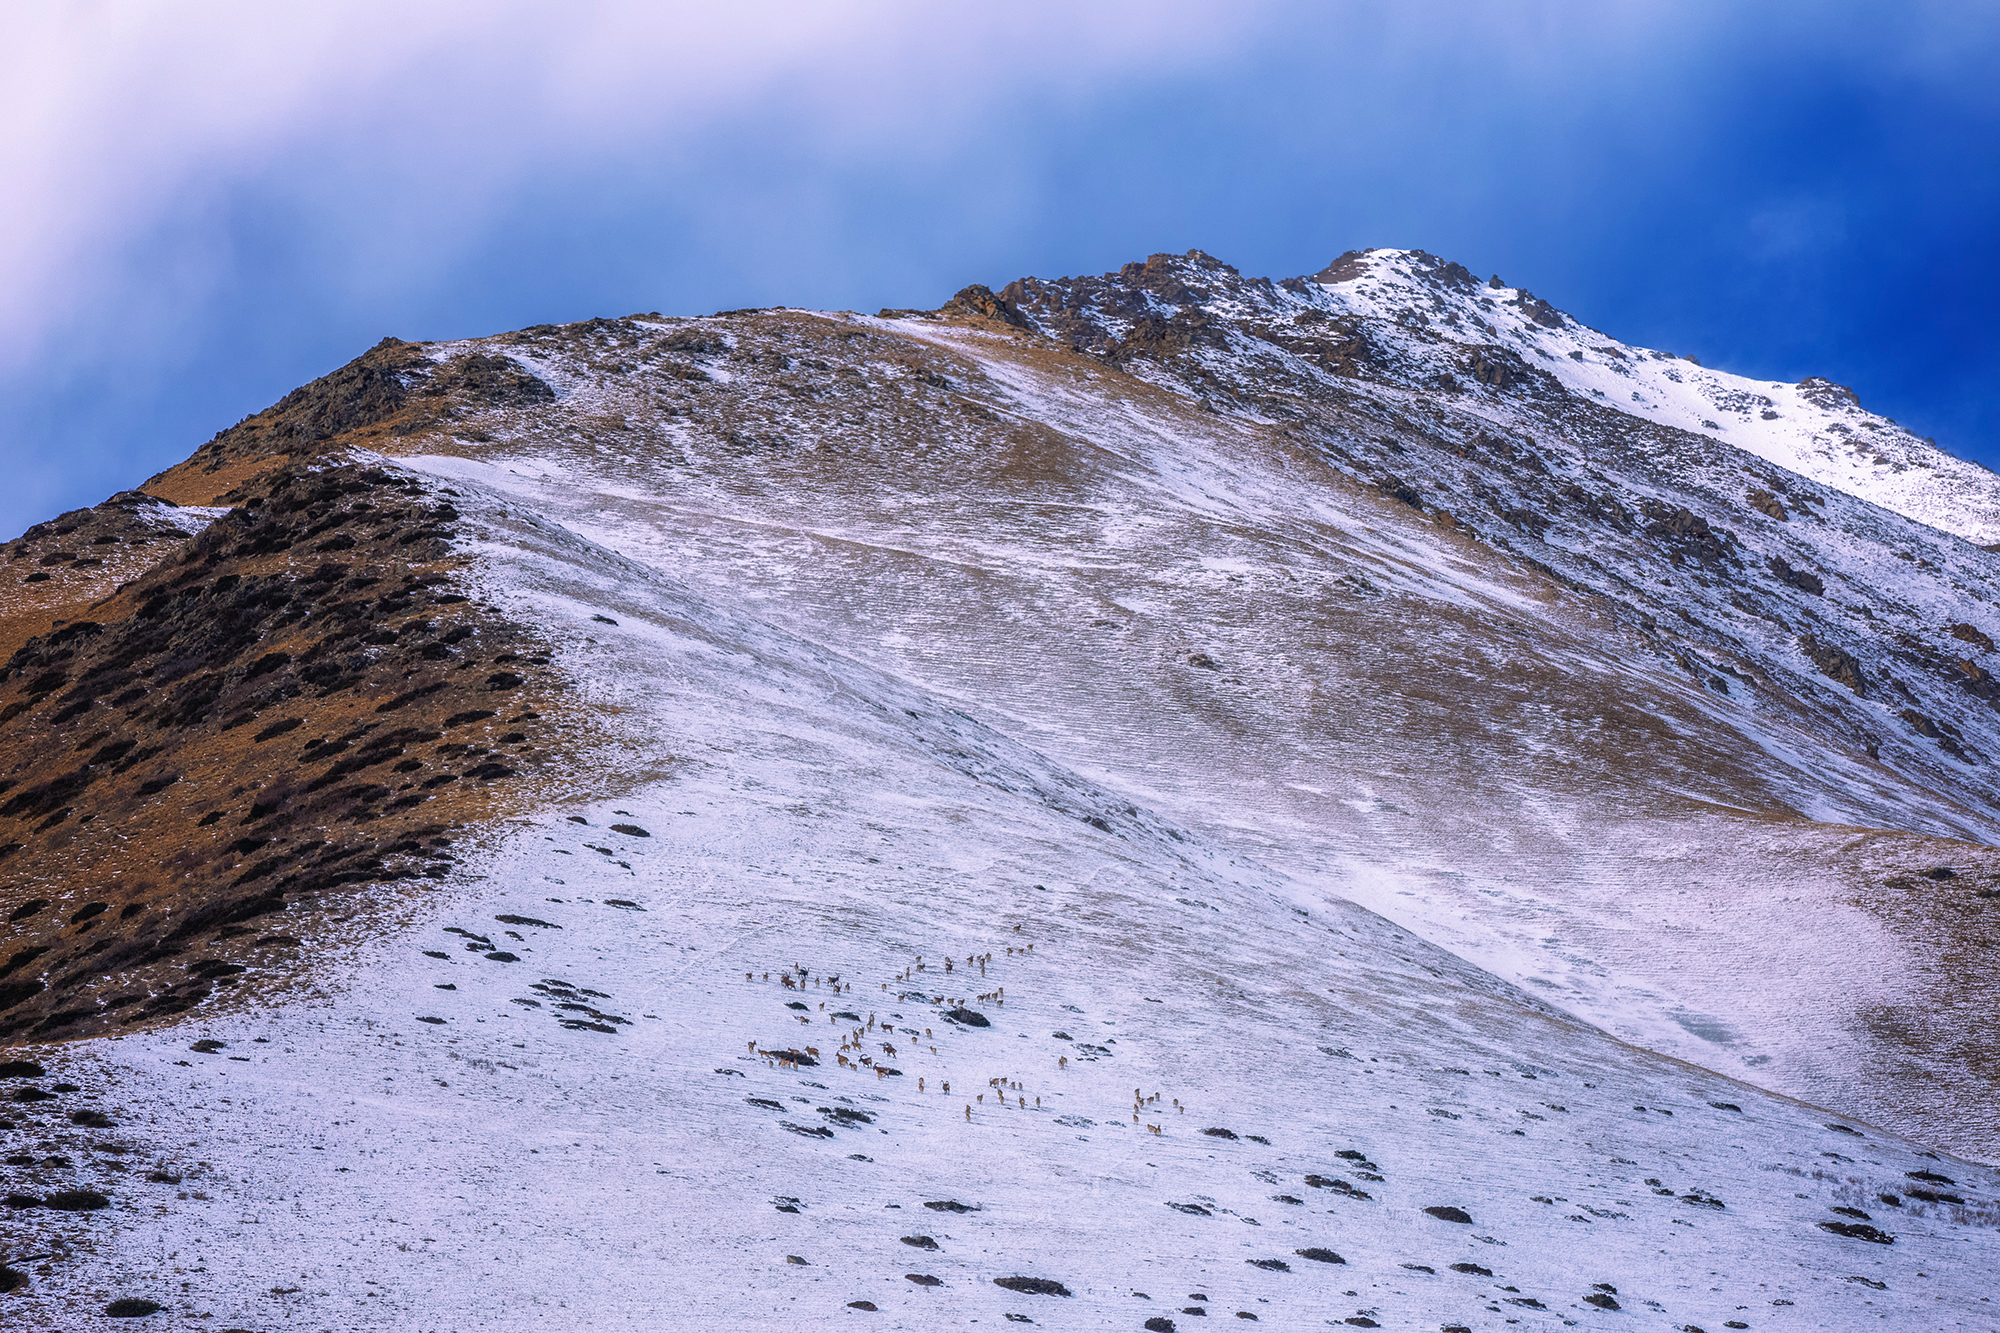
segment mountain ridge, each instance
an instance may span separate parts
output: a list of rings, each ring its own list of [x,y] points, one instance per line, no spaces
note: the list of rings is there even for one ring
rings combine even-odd
[[[1288,351],[1302,350],[1334,374],[1361,378],[1368,370],[1407,386],[1457,393],[1463,378],[1498,390],[1533,383],[1545,400],[1556,386],[1630,416],[1714,437],[1794,472],[1983,545],[2000,535],[1994,516],[2000,500],[1989,471],[1948,454],[1889,420],[1863,411],[1853,390],[1812,375],[1794,385],[1706,370],[1689,358],[1631,347],[1590,328],[1526,290],[1507,287],[1496,275],[1483,284],[1461,265],[1418,251],[1349,250],[1311,278],[1241,280],[1237,270],[1199,251],[1126,265],[1116,277],[1151,304],[1143,310],[1093,305],[1090,279],[1016,280],[998,294],[1002,314],[1027,312],[1027,324],[1101,356],[1198,345],[1216,332],[1206,320],[1188,321],[1184,312],[1195,306]],[[1283,311],[1279,291],[1300,298],[1283,332],[1253,321]],[[1353,322],[1329,342],[1320,324],[1343,317]],[[1898,479],[1913,470],[1937,484],[1916,486]],[[1200,282],[1221,279],[1219,297]],[[1626,400],[1614,399],[1606,384],[1624,391]]]

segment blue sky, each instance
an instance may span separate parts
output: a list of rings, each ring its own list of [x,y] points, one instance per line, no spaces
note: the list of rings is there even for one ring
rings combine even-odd
[[[125,2],[19,19],[0,59],[0,173],[12,203],[0,223],[0,535],[139,482],[221,429],[389,335],[421,340],[648,309],[687,314],[762,303],[844,308],[936,305],[964,283],[1106,270],[1154,251],[1204,248],[1253,274],[1304,274],[1356,245],[1418,246],[1524,285],[1612,335],[1764,378],[1825,374],[1956,453],[2000,466],[2000,10],[1967,0],[1894,4],[1514,3],[1019,3],[1000,13],[943,3],[644,5],[333,2],[302,15],[243,4]]]

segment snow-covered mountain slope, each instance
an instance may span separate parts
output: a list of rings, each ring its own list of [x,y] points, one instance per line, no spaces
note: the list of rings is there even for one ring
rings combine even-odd
[[[187,509],[123,587],[22,585],[22,606],[50,622],[0,667],[1,1027],[21,1064],[1,1068],[0,1310],[58,1328],[122,1327],[116,1308],[187,1328],[765,1327],[807,1316],[922,1329],[1015,1321],[1160,1333],[1221,1316],[1302,1326],[1488,1329],[1616,1318],[1658,1328],[1996,1327],[1986,1282],[2000,1239],[1993,951],[2000,934],[2000,682],[1991,677],[1998,555],[1905,513],[1677,418],[1693,366],[1651,358],[1640,402],[1610,402],[1569,318],[1416,252],[1371,252],[1274,284],[1194,253],[1082,278],[967,289],[938,312],[643,315],[430,346],[390,341],[217,437],[146,490]],[[21,547],[18,568],[74,554],[53,533]]]
[[[307,995],[179,1028],[60,1048],[40,1057],[107,1126],[75,1128],[36,1103],[38,1150],[81,1163],[37,1171],[116,1198],[113,1210],[35,1215],[47,1261],[12,1299],[25,1325],[109,1329],[113,1301],[146,1302],[172,1327],[749,1329],[817,1319],[908,1330],[995,1324],[1168,1331],[1227,1317],[1284,1327],[1556,1328],[1614,1316],[1650,1328],[1990,1328],[2000,1174],[1607,1038],[1372,914],[1251,862],[1077,777],[915,689],[705,598],[522,513],[467,492],[457,499],[494,604],[564,641],[556,661],[603,723],[596,802],[563,801],[484,835],[457,877],[385,905],[376,936]]]
[[[1774,470],[1714,439],[1659,428],[1573,397],[1547,376],[1417,391],[1424,374],[1374,325],[1292,346],[1244,313],[1253,301],[1293,310],[1288,328],[1319,328],[1333,298],[1314,283],[1251,283],[1202,257],[1153,261],[1124,276],[1010,288],[1026,305],[983,299],[1029,331],[955,307],[943,318],[864,319],[779,311],[673,325],[640,319],[436,348],[435,359],[509,356],[561,395],[557,404],[480,410],[400,438],[422,466],[510,490],[525,506],[851,655],[950,694],[1048,753],[1305,880],[1369,906],[1624,1037],[1976,1153],[2000,1141],[1988,1034],[1995,782],[2000,731],[1977,637],[1993,629],[1991,555],[1951,536]],[[1159,316],[1160,290],[1196,302]]]
[[[1495,276],[1481,285],[1467,270],[1418,251],[1374,250],[1343,256],[1315,279],[1339,309],[1393,334],[1404,349],[1436,361],[1448,373],[1457,358],[1497,344],[1553,375],[1573,394],[1667,427],[1711,436],[1808,479],[1979,544],[2000,543],[2000,481],[1984,468],[1953,456],[1891,420],[1864,411],[1852,390],[1815,376],[1796,384],[1755,380],[1701,367],[1690,359],[1624,344],[1584,325],[1525,290],[1508,287]]]

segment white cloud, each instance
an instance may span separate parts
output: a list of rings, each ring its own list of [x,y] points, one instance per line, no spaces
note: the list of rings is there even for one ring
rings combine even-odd
[[[663,158],[728,118],[777,111],[808,153],[842,153],[885,139],[916,153],[945,150],[979,113],[1003,98],[1088,96],[1120,78],[1150,78],[1221,57],[1260,29],[1269,6],[1168,0],[987,5],[881,0],[836,4],[780,0],[551,6],[514,0],[422,4],[369,0],[303,5],[110,1],[18,10],[0,61],[0,177],[11,205],[0,213],[0,364],[20,364],[85,305],[119,299],[133,245],[162,226],[199,227],[219,197],[267,176],[322,162],[331,192],[364,182],[369,199],[314,198],[310,179],[293,183],[307,209],[384,206],[400,196],[429,217],[478,210],[530,174],[656,142]]]
[[[1966,52],[1991,52],[1995,34],[1976,20],[1987,0],[1921,0],[1912,23],[1862,5],[1778,3],[1750,14],[1716,0],[1414,0],[1390,7],[1353,0],[1014,0],[1006,5],[923,0],[535,3],[524,0],[327,0],[310,6],[187,0],[92,0],[16,7],[0,55],[0,188],[0,374],[36,366],[62,331],[103,326],[108,310],[157,333],[233,273],[231,204],[254,196],[292,219],[333,289],[380,290],[442,266],[480,241],[479,230],[552,178],[596,190],[624,169],[698,193],[719,145],[747,125],[785,140],[801,170],[883,159],[917,172],[961,149],[1000,108],[1081,105],[1226,72],[1259,85],[1262,67],[1294,50],[1324,53],[1325,75],[1284,93],[1295,123],[1265,132],[1296,135],[1430,209],[1455,174],[1465,190],[1490,191],[1489,174],[1551,173],[1556,188],[1578,152],[1567,141],[1619,133],[1668,153],[1702,132],[1704,65],[1742,50],[1844,51],[1861,65],[1927,84],[1992,87],[1967,75]],[[1412,179],[1411,151],[1484,139],[1434,180]],[[740,182],[746,198],[781,196],[786,182]],[[721,205],[710,228],[739,225]],[[99,356],[74,338],[64,355]]]

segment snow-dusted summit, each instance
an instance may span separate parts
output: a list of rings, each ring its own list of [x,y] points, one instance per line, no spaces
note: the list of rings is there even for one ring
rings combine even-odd
[[[1104,324],[1107,331],[1128,335],[1132,320],[1185,310],[1174,298],[1197,296],[1196,285],[1222,277],[1218,292],[1200,291],[1196,309],[1258,337],[1276,319],[1310,335],[1323,333],[1328,322],[1364,336],[1347,357],[1408,388],[1451,393],[1468,381],[1504,387],[1530,369],[1550,377],[1571,395],[1677,430],[1710,436],[1798,475],[1983,545],[2000,542],[2000,479],[1983,467],[1953,456],[1893,421],[1865,411],[1852,390],[1815,376],[1795,384],[1747,379],[1665,352],[1633,347],[1585,325],[1524,289],[1509,288],[1496,275],[1482,283],[1466,268],[1420,251],[1377,249],[1348,252],[1309,279],[1239,282],[1222,276],[1213,261],[1178,262],[1192,273],[1190,282],[1147,280],[1167,257],[1128,267],[1146,307],[1126,306]],[[1009,287],[1004,295],[1031,299],[1041,286],[1030,281]],[[1067,331],[1076,324],[1051,308],[1040,322]]]

